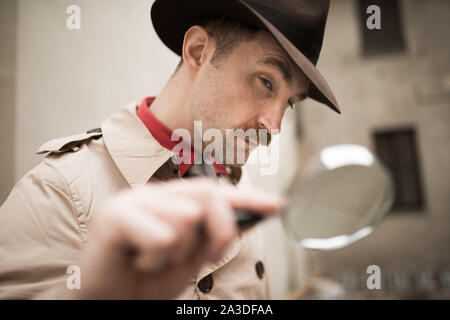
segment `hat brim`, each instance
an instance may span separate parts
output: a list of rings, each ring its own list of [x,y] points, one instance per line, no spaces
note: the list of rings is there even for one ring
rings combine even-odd
[[[278,42],[281,46],[311,82],[308,93],[308,97],[326,105],[338,113],[341,113],[339,106],[327,82],[313,63],[308,60],[303,53],[292,44],[276,27],[249,5],[242,0],[236,0],[232,1],[228,0],[198,0],[194,1],[178,0],[163,0],[161,1],[155,1],[151,9],[151,18],[155,30],[162,42],[170,49],[177,54],[181,56],[185,32],[191,27],[196,19],[202,16],[225,16],[243,21],[268,31]]]

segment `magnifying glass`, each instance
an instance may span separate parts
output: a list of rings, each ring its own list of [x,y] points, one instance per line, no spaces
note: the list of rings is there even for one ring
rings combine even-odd
[[[286,229],[297,243],[306,248],[325,250],[337,249],[351,244],[369,235],[380,222],[391,207],[394,199],[394,190],[392,180],[388,172],[367,148],[357,145],[337,145],[323,149],[306,163],[305,170],[309,174],[295,181],[288,191],[289,197],[288,207],[283,213],[283,222]]]
[[[304,174],[293,181],[286,194],[288,203],[281,216],[285,229],[297,244],[309,249],[330,250],[341,248],[349,245],[369,235],[382,220],[391,207],[394,199],[394,190],[391,176],[374,155],[364,146],[350,144],[327,147],[309,159],[304,165],[303,170]],[[247,228],[264,218],[252,211],[240,210],[236,214],[236,222],[241,229]],[[187,176],[215,176],[214,169],[208,164],[196,164],[187,172]]]

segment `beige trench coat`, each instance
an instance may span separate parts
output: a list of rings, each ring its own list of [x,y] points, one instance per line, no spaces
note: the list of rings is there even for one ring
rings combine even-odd
[[[177,178],[176,167],[171,160],[172,152],[161,146],[154,138],[136,115],[137,102],[133,102],[102,122],[101,129],[89,131],[79,135],[49,141],[39,148],[38,154],[47,154],[41,163],[29,172],[15,185],[7,199],[0,209],[0,299],[59,299],[67,288],[68,266],[76,264],[76,254],[88,240],[88,229],[102,203],[122,189],[135,187],[154,181]],[[263,238],[258,226],[234,239],[220,263],[203,265],[197,276],[178,298],[188,299],[269,299],[267,277],[264,273],[264,261]],[[233,183],[239,182],[240,174],[231,177]]]

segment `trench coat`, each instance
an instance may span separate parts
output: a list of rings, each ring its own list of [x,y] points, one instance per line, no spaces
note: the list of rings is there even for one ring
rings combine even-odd
[[[172,152],[160,145],[137,116],[135,111],[140,102],[132,102],[103,121],[100,128],[87,131],[77,135],[52,140],[42,145],[36,152],[45,155],[41,162],[24,176],[13,188],[7,199],[0,208],[0,299],[62,299],[66,290],[76,290],[67,285],[67,279],[71,275],[70,266],[76,265],[76,255],[89,240],[89,228],[95,217],[99,206],[120,191],[167,179],[181,179],[176,166],[171,160]],[[264,245],[261,228],[257,226],[235,238],[219,262],[205,264],[177,298],[183,299],[270,299],[267,275],[264,268]],[[241,172],[234,170],[230,176],[221,176],[227,183],[239,184]]]

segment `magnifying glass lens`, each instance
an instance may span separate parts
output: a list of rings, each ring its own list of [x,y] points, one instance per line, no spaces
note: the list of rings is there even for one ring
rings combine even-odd
[[[386,170],[370,152],[365,147],[354,145],[339,145],[325,149],[305,167],[310,172],[306,178],[295,181],[290,191],[290,200],[283,217],[284,224],[297,243],[306,248],[325,250],[337,249],[348,245],[370,234],[392,205],[394,194],[390,176]]]

